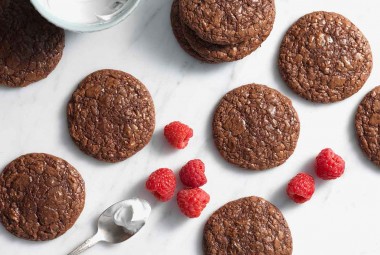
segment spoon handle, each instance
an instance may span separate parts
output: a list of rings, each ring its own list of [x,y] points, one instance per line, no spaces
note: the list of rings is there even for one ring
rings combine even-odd
[[[101,236],[97,234],[87,240],[79,246],[74,250],[67,255],[76,255],[80,254],[93,246],[100,241],[102,241]]]

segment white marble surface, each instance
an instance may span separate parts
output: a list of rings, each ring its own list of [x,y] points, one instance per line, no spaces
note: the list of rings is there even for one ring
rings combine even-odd
[[[202,254],[201,247],[202,228],[209,215],[226,202],[249,195],[261,196],[273,202],[282,210],[292,230],[294,245],[294,255],[348,254],[367,255],[379,254],[380,246],[380,170],[367,161],[358,146],[353,127],[353,119],[358,103],[369,90],[380,83],[379,59],[380,55],[379,10],[380,2],[376,0],[361,1],[357,0],[333,1],[277,0],[277,16],[273,32],[260,49],[242,61],[219,65],[202,64],[188,56],[180,49],[171,32],[169,22],[170,0],[143,0],[135,13],[118,26],[106,31],[89,34],[67,33],[64,56],[57,68],[47,79],[22,89],[0,88],[0,170],[10,161],[22,154],[32,152],[45,152],[57,155],[69,161],[80,171],[86,183],[86,204],[83,212],[73,228],[56,240],[45,242],[33,242],[17,239],[0,227],[0,255],[31,254],[42,255],[65,254],[95,232],[97,216],[109,205],[120,200],[136,196],[147,199],[153,205],[153,213],[146,227],[128,242],[114,246],[103,244],[95,246],[86,254],[148,254],[182,255]],[[342,102],[329,105],[316,105],[299,98],[281,81],[276,66],[276,58],[281,38],[290,25],[302,15],[315,10],[336,11],[350,18],[366,35],[372,46],[374,58],[374,69],[367,83],[357,94]],[[135,156],[119,164],[104,164],[83,154],[73,143],[68,134],[65,111],[67,101],[81,79],[91,72],[102,68],[114,68],[129,72],[145,83],[153,96],[157,112],[157,127],[151,143]],[[277,89],[292,99],[301,119],[301,132],[299,142],[294,154],[284,165],[272,170],[254,173],[238,169],[222,160],[215,148],[211,136],[211,117],[215,106],[223,94],[235,87],[252,82],[266,84]],[[211,201],[200,218],[190,220],[181,215],[174,200],[167,203],[156,202],[144,189],[144,183],[149,173],[160,167],[168,167],[178,171],[182,164],[193,158],[201,158],[206,164],[206,170],[209,181],[204,188],[211,196]],[[295,205],[284,195],[284,188],[289,179],[300,171],[312,171],[311,163],[316,154],[324,147],[331,147],[345,158],[347,166],[345,175],[338,180],[329,182],[317,181],[316,191],[311,201],[303,205]],[[162,130],[165,125],[174,120],[180,120],[190,125],[194,130],[195,136],[185,150],[177,151],[169,147],[163,139]]]

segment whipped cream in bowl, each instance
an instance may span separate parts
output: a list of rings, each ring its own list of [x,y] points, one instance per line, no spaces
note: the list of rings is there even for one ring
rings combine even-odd
[[[116,25],[130,15],[137,6],[140,0],[30,0],[34,6],[47,20],[60,27],[68,30],[80,32],[89,32],[103,30]]]

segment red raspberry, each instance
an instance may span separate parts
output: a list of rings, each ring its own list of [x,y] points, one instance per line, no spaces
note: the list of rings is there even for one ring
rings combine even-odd
[[[345,161],[338,155],[333,152],[330,148],[325,148],[327,149],[322,150],[316,158],[316,161],[315,168],[317,176],[321,178],[321,179],[328,180],[335,179],[339,177],[344,173],[345,167]]]
[[[184,189],[177,193],[177,203],[180,209],[183,214],[190,218],[194,218],[199,217],[202,211],[206,206],[210,199],[210,197],[208,193],[207,193],[203,190],[199,188],[196,188],[192,189]]]
[[[315,184],[314,179],[311,175],[304,173],[298,173],[294,178],[289,181],[287,188],[287,193],[288,195],[294,202],[299,203],[303,203],[309,200],[312,196],[315,190]]]
[[[159,200],[164,202],[169,200],[174,196],[176,185],[176,180],[175,175],[173,171],[167,168],[160,168],[151,174],[146,182],[146,188]]]
[[[191,160],[184,166],[183,166],[179,173],[180,178],[183,184],[188,187],[195,188],[199,187],[207,183],[207,179],[205,175],[205,166],[204,164],[201,160],[197,159],[193,159],[195,160]]]
[[[178,149],[182,149],[186,147],[189,141],[189,140],[193,135],[193,130],[188,126],[178,121],[175,121],[165,126],[164,130],[164,134],[169,143],[174,147]]]

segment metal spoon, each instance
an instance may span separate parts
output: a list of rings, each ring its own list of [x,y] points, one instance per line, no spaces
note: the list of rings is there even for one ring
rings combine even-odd
[[[119,202],[113,205],[104,211],[100,216],[98,220],[98,232],[92,237],[87,240],[82,244],[74,250],[67,255],[76,255],[81,253],[95,245],[97,243],[103,241],[111,243],[119,243],[127,240],[139,231],[145,224],[144,224],[138,229],[134,232],[127,231],[122,227],[115,224],[114,219],[114,214],[126,203],[132,200],[138,201],[150,208],[150,206],[148,202],[142,199],[134,198],[136,199],[124,200]]]

